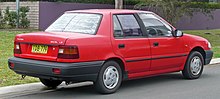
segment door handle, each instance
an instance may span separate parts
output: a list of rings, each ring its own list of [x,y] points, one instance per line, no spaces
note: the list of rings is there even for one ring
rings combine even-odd
[[[153,45],[154,47],[159,46],[159,43],[158,42],[154,42]]]
[[[118,48],[125,48],[125,44],[120,44],[119,43]]]

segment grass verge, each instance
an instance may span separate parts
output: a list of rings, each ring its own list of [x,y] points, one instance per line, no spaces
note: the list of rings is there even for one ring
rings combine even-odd
[[[217,30],[190,30],[184,31],[184,33],[196,35],[203,37],[209,40],[212,45],[212,49],[214,52],[214,58],[220,58],[220,29],[215,29]]]
[[[12,57],[13,55],[13,46],[14,38],[16,34],[25,33],[36,31],[37,30],[6,30],[0,30],[0,87],[5,86],[22,84],[36,82],[40,81],[36,78],[30,77],[26,77],[25,79],[21,79],[21,76],[15,73],[8,68],[7,62],[8,58]],[[188,30],[183,32],[185,33],[202,36],[203,37],[209,40],[212,44],[214,53],[214,57],[216,58],[220,58],[220,30]]]
[[[17,30],[19,31],[11,30],[13,31],[7,30],[9,31],[0,30],[0,87],[4,86],[15,85],[27,83],[30,83],[39,81],[38,79],[31,77],[26,77],[25,79],[21,79],[21,76],[15,73],[8,68],[7,62],[8,58],[12,57],[13,55],[13,48],[14,38],[16,34],[24,33],[28,32],[37,31],[35,30]]]

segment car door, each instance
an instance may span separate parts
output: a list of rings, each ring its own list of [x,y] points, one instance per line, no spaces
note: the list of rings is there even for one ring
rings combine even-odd
[[[116,54],[122,57],[123,57],[126,62],[126,64],[125,68],[128,72],[129,74],[136,73],[144,72],[149,71],[150,67],[150,60],[148,60],[150,57],[150,47],[148,38],[145,37],[143,33],[134,14],[120,14],[118,15],[113,15],[113,35],[112,42],[115,55]]]
[[[143,13],[138,15],[140,16],[140,17],[143,22],[147,32],[149,39],[150,43],[152,60],[151,63],[151,69],[149,69],[153,71],[156,70],[161,70],[175,68],[180,68],[180,66],[184,65],[187,55],[188,54],[184,53],[184,43],[182,38],[180,37],[173,37],[172,32],[173,30],[171,26],[166,22],[162,20],[163,19],[154,14],[150,13]]]

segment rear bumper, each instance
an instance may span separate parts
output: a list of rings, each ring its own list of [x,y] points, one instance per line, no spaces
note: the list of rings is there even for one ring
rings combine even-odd
[[[9,66],[10,69],[19,74],[24,75],[36,77],[40,78],[56,80],[69,81],[95,81],[97,77],[99,71],[104,61],[83,62],[75,63],[62,63],[43,61],[27,59],[13,57],[8,60],[9,63],[13,63],[14,64],[14,68],[11,68],[11,66]],[[61,70],[61,74],[54,74],[52,71],[53,68],[58,68]]]
[[[205,53],[206,53],[205,64],[205,65],[209,64],[213,56],[213,51],[209,50],[206,50]]]

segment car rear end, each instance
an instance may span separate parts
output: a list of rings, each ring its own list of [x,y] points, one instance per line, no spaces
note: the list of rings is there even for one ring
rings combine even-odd
[[[88,80],[95,81],[99,70],[104,61],[102,60],[98,60],[92,61],[83,59],[79,58],[84,54],[80,55],[79,46],[83,45],[78,45],[80,40],[89,38],[93,38],[97,37],[94,35],[97,31],[102,17],[103,16],[99,14],[77,13],[67,13],[62,16],[56,21],[44,32],[34,33],[20,34],[15,37],[14,46],[14,56],[8,60],[9,68],[19,74],[24,75],[36,77],[46,79],[58,80],[63,81],[79,81]],[[81,50],[82,53],[86,50]]]

